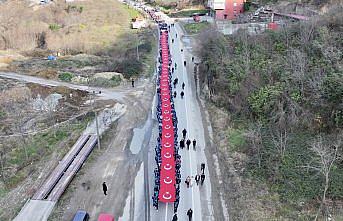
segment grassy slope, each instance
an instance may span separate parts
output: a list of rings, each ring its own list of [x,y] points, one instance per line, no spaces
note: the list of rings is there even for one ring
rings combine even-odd
[[[47,6],[35,9],[28,7],[24,2],[18,1],[8,1],[0,7],[0,23],[3,27],[0,30],[5,30],[2,34],[7,40],[7,49],[10,48],[22,50],[29,50],[34,49],[37,45],[37,41],[36,36],[44,32],[46,41],[46,48],[54,50],[60,50],[67,53],[74,51],[96,52],[104,50],[113,45],[122,34],[130,31],[130,23],[131,19],[137,16],[138,12],[127,7],[117,1],[107,0],[88,0],[67,4],[62,1],[58,1]],[[4,43],[0,41],[0,49]]]
[[[197,23],[190,23],[184,24],[184,27],[187,32],[187,33],[192,34],[196,34],[207,28],[208,28],[209,24],[208,22],[201,22]]]

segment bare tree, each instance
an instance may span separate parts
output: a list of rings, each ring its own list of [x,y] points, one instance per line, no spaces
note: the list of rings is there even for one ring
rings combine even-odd
[[[250,74],[251,58],[250,60],[251,55],[251,51],[249,41],[250,41],[249,36],[246,30],[242,30],[239,32],[239,36],[241,43],[242,41],[243,50],[243,54],[244,68],[246,75]]]
[[[289,50],[287,58],[288,63],[292,78],[292,80],[299,84],[301,94],[304,94],[304,82],[306,77],[307,67],[307,57],[305,53],[297,49],[293,48]]]
[[[6,179],[5,178],[5,170],[6,160],[5,149],[4,144],[0,144],[0,174],[1,178],[5,184]]]
[[[289,137],[289,117],[284,104],[284,99],[280,99],[282,100],[279,100],[276,106],[275,110],[273,110],[272,117],[273,121],[275,122],[273,126],[270,127],[270,134],[274,145],[282,158],[284,157],[287,148]]]
[[[305,166],[306,168],[314,170],[321,174],[325,178],[324,186],[321,203],[315,218],[314,220],[316,221],[321,211],[326,210],[326,197],[327,191],[329,187],[330,181],[330,175],[333,166],[339,157],[338,152],[338,148],[342,146],[342,141],[341,136],[334,142],[328,141],[324,141],[323,137],[319,136],[311,145],[311,150],[315,155],[315,159],[314,157],[315,162],[311,165]]]
[[[256,150],[257,154],[258,164],[259,169],[261,166],[262,155],[261,151],[262,141],[262,133],[261,135],[262,124],[259,122],[257,123],[245,133],[245,135],[252,143],[254,150]]]
[[[25,155],[25,158],[27,162],[29,159],[27,150],[27,146],[28,144],[26,140],[26,136],[25,133],[27,132],[25,126],[25,114],[21,109],[17,111],[18,123],[17,128],[20,134],[21,134],[21,138],[23,142],[23,147]]]

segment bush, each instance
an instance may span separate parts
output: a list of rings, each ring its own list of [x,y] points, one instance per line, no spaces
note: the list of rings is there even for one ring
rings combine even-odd
[[[1,110],[0,111],[0,119],[6,117],[7,114],[5,114],[7,113]]]
[[[150,41],[146,41],[148,42],[144,42],[144,43],[139,45],[139,51],[140,53],[144,52],[148,53],[151,52],[152,48],[152,45]]]
[[[50,24],[49,27],[50,30],[53,31],[57,31],[61,28],[63,27],[58,24],[54,23],[55,24]]]
[[[235,150],[236,151],[244,147],[246,142],[245,139],[244,135],[244,131],[240,129],[230,129],[229,132],[228,139],[230,144],[231,150]]]
[[[119,85],[121,81],[121,80],[120,76],[114,76],[110,79],[109,79],[101,77],[94,78],[90,79],[90,85],[98,87],[115,87]]]
[[[123,74],[126,79],[128,79],[132,77],[137,76],[143,71],[143,64],[142,62],[137,60],[138,59],[134,59],[130,60],[124,60],[119,63],[118,62],[115,66],[115,71]]]
[[[70,82],[74,75],[72,73],[68,72],[64,72],[60,74],[59,73],[58,78],[63,81]]]

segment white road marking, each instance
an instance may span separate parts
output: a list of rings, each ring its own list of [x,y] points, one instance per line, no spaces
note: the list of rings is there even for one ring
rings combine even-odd
[[[166,210],[165,217],[165,221],[167,221],[168,217],[168,203],[166,203],[166,208],[165,206]]]

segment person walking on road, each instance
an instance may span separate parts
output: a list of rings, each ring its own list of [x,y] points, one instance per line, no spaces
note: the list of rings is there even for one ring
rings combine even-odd
[[[189,221],[193,220],[192,219],[192,216],[193,212],[191,208],[187,211],[187,215],[189,219]]]
[[[183,131],[182,129],[183,139],[187,138],[186,137],[187,131],[184,127]]]
[[[185,87],[185,83],[183,81],[182,85],[182,89],[183,91]]]
[[[181,95],[182,100],[184,96],[184,92],[182,90]]]
[[[191,179],[190,176],[188,176],[185,181],[185,182],[187,186],[188,189],[190,186]]]
[[[178,219],[177,214],[174,214],[173,219],[172,217],[172,221],[177,221]]]
[[[181,140],[180,141],[180,147],[182,150],[185,146],[185,140],[183,139]]]
[[[192,143],[193,144],[193,148],[195,151],[196,147],[196,140],[194,139]]]
[[[192,55],[192,62],[194,62],[194,57]]]
[[[176,88],[176,86],[178,83],[178,78],[175,78],[173,82],[174,88]]]
[[[184,61],[184,66],[186,66],[186,61]]]
[[[177,37],[177,32],[176,34],[176,39]]]
[[[196,184],[199,185],[200,177],[200,175],[198,173],[195,177]]]
[[[132,79],[132,87],[134,87],[135,83],[134,79]]]
[[[201,174],[201,178],[200,176],[201,180],[201,185],[203,185],[205,178],[205,174]]]
[[[107,195],[107,191],[108,189],[106,183],[107,182],[103,182],[102,186],[104,194],[105,195]]]
[[[186,143],[187,147],[187,150],[189,150],[189,147],[191,143],[190,139],[187,139]]]
[[[172,43],[174,43],[174,39],[172,39]]]
[[[174,91],[173,97],[176,98],[177,94],[177,93],[178,92]]]
[[[205,163],[201,163],[201,169],[203,175],[204,173],[205,167]]]

